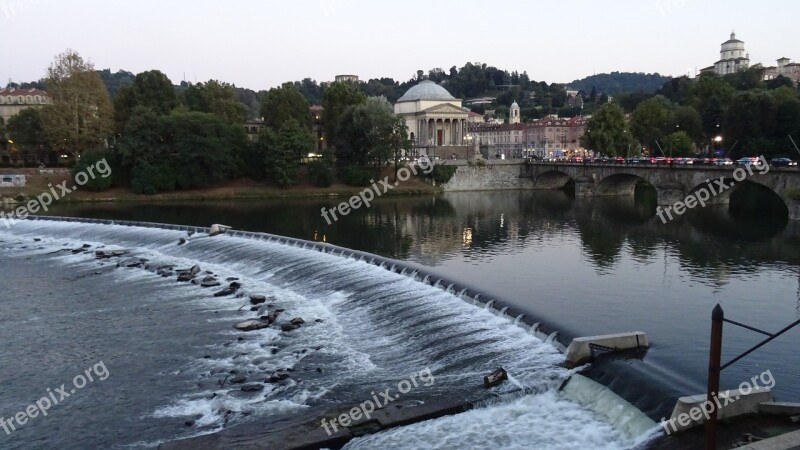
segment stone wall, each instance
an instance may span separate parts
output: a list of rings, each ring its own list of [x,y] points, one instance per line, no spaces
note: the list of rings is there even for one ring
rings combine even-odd
[[[445,165],[457,165],[458,169],[450,181],[442,186],[445,192],[492,190],[533,189],[532,179],[527,178],[521,178],[525,166],[518,161],[494,161],[485,165],[479,165],[475,162],[471,165],[463,161],[453,162],[448,161]]]

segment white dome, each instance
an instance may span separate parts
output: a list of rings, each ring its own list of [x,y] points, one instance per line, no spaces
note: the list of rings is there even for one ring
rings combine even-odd
[[[397,102],[409,102],[421,100],[432,101],[445,101],[456,100],[447,90],[434,82],[429,80],[425,80],[410,88]]]

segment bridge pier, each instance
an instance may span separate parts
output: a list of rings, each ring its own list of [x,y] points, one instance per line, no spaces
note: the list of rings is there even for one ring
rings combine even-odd
[[[681,184],[676,182],[669,182],[661,184],[655,186],[657,193],[659,206],[670,206],[683,201],[686,197],[685,187]]]
[[[800,221],[800,200],[788,199],[783,199],[786,201],[789,211],[789,220]]]
[[[596,183],[592,177],[584,176],[575,178],[575,197],[590,197],[595,195]]]

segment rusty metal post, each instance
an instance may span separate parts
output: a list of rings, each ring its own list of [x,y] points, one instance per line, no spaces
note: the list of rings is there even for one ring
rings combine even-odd
[[[718,303],[712,313],[712,324],[710,346],[708,381],[708,389],[707,400],[713,407],[706,425],[706,450],[716,450],[717,439],[718,405],[717,398],[719,393],[723,327],[724,317],[724,311]]]

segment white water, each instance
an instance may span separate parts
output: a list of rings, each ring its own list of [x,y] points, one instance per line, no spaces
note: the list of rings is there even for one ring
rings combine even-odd
[[[175,370],[224,374],[233,369],[264,373],[281,368],[301,368],[298,352],[317,346],[327,362],[322,377],[302,384],[269,385],[257,395],[244,398],[235,396],[236,387],[206,389],[174,398],[148,415],[155,417],[196,417],[203,434],[221,428],[225,410],[265,418],[297,414],[317,417],[312,406],[322,398],[332,402],[335,388],[356,392],[390,385],[427,367],[436,375],[436,382],[424,396],[452,395],[464,386],[479,385],[482,375],[500,365],[508,370],[513,381],[494,390],[499,394],[522,387],[543,393],[487,406],[463,414],[417,424],[353,442],[348,448],[553,448],[583,448],[614,449],[631,448],[641,441],[648,431],[639,422],[601,414],[581,392],[586,391],[588,398],[603,398],[604,406],[612,409],[615,399],[590,385],[576,383],[566,396],[554,391],[572,373],[559,366],[564,358],[553,345],[554,335],[545,341],[513,323],[515,318],[500,317],[488,306],[473,306],[451,293],[362,261],[281,244],[227,236],[212,238],[196,234],[185,247],[176,245],[184,232],[136,227],[25,220],[0,235],[2,251],[25,252],[43,256],[61,249],[92,245],[90,253],[50,256],[61,265],[96,267],[94,248],[131,250],[131,255],[181,267],[200,264],[203,270],[211,270],[221,278],[238,277],[246,293],[278,297],[280,307],[286,308],[285,318],[323,319],[322,323],[310,324],[288,336],[271,328],[247,334],[250,339],[225,348],[215,341],[207,344],[216,356],[193,362]],[[178,297],[188,304],[206,311],[226,310],[225,314],[209,323],[220,327],[220,336],[238,336],[229,326],[237,320],[253,317],[247,308],[234,312],[245,301],[212,297],[213,291],[176,283],[140,269],[116,269],[112,273],[120,290],[145,285],[142,301],[158,301]],[[271,348],[280,347],[282,351],[274,356]],[[32,237],[44,239],[34,244]],[[187,288],[195,294],[187,298]]]

